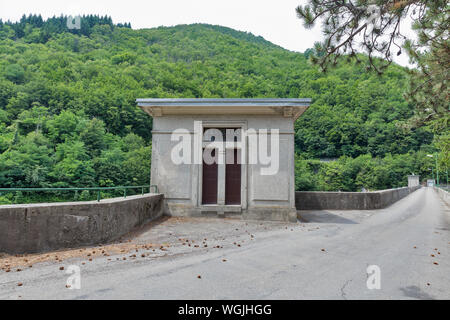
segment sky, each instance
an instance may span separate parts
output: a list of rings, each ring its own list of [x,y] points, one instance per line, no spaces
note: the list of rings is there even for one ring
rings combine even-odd
[[[161,26],[172,26],[180,24],[205,23],[226,26],[237,30],[250,32],[284,48],[293,51],[303,52],[307,49],[313,47],[314,43],[322,39],[321,30],[319,25],[312,29],[304,29],[301,20],[297,18],[295,8],[300,4],[304,4],[307,0],[162,0],[128,0],[124,1],[104,0],[0,0],[0,18],[4,21],[18,21],[23,14],[40,14],[45,18],[63,14],[70,15],[95,14],[111,16],[115,23],[123,22],[130,22],[133,29],[150,28]],[[395,61],[402,65],[408,65],[408,59],[404,53]]]

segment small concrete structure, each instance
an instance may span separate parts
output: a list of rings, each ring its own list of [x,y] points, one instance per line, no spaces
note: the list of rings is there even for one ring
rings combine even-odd
[[[0,251],[13,254],[28,253],[34,253],[65,248],[73,248],[81,246],[103,244],[117,239],[138,227],[161,216],[163,212],[162,207],[163,196],[159,194],[148,194],[123,198],[107,199],[99,201],[30,204],[16,205],[6,205],[0,206]]]
[[[284,221],[296,221],[294,170],[294,122],[309,106],[311,99],[137,99],[138,106],[153,117],[151,184],[157,185],[160,191],[165,197],[165,214],[177,216],[196,216],[210,214],[222,216],[229,215],[241,215],[246,219],[262,219]]]
[[[435,185],[435,180],[433,179],[428,179],[427,182],[427,186],[430,187],[434,187]]]
[[[408,178],[408,187],[411,188],[416,187],[420,185],[420,177],[417,175],[409,175]]]

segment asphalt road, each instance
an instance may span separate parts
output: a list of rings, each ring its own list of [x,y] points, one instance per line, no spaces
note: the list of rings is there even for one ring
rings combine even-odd
[[[60,262],[44,262],[20,272],[0,272],[0,299],[450,299],[450,208],[431,188],[422,188],[386,209],[374,211],[334,211],[300,212],[303,222],[295,224],[248,222],[232,219],[211,219],[203,218],[180,221],[167,220],[140,233],[132,240],[137,243],[164,242],[172,244],[168,249],[140,258],[141,250],[136,254],[136,258],[121,259],[129,254],[108,257],[100,257],[82,265],[79,257]],[[81,266],[81,290],[70,290],[66,288],[67,275],[57,267],[64,266],[66,270],[70,264]],[[380,272],[380,288],[369,290],[367,286],[367,266],[378,265]],[[187,246],[185,239],[190,239],[192,246]],[[197,249],[192,242],[199,244]],[[19,288],[18,282],[24,283]]]

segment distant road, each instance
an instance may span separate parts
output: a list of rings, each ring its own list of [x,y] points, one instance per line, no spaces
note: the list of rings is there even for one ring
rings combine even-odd
[[[140,235],[135,242],[173,242],[166,256],[155,258],[139,258],[118,262],[115,257],[109,262],[104,258],[97,258],[82,267],[82,287],[79,291],[65,289],[66,274],[56,269],[61,264],[45,263],[23,271],[6,273],[0,270],[0,299],[30,298],[35,299],[278,299],[450,299],[450,209],[432,188],[422,188],[384,210],[372,211],[335,211],[301,212],[304,223],[294,224],[247,222],[238,220],[202,219],[184,222],[174,222],[169,219]],[[381,273],[380,289],[368,290],[366,268],[371,265],[379,266]],[[208,247],[195,249],[180,244],[179,237],[195,239],[195,243],[208,242]],[[80,263],[79,258],[72,261],[65,261],[63,265]],[[216,243],[224,247],[219,249],[211,248]],[[17,286],[18,281],[24,282],[22,287]],[[240,247],[232,242],[243,243]]]

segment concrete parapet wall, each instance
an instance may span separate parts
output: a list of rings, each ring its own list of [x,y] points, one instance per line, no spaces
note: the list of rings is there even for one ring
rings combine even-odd
[[[163,195],[157,194],[148,194],[123,198],[106,199],[99,201],[32,204],[22,205],[8,205],[0,206],[0,252],[13,253],[13,254],[42,252],[58,249],[100,244],[117,239],[129,232],[134,228],[159,217],[163,214]]]
[[[443,200],[448,204],[450,204],[450,193],[442,188],[434,187],[434,189]]]
[[[296,192],[296,206],[297,210],[319,210],[323,209],[338,210],[367,210],[384,208],[390,205],[417,190],[420,186],[417,187],[407,188],[409,187],[371,192],[312,192],[306,191]]]

